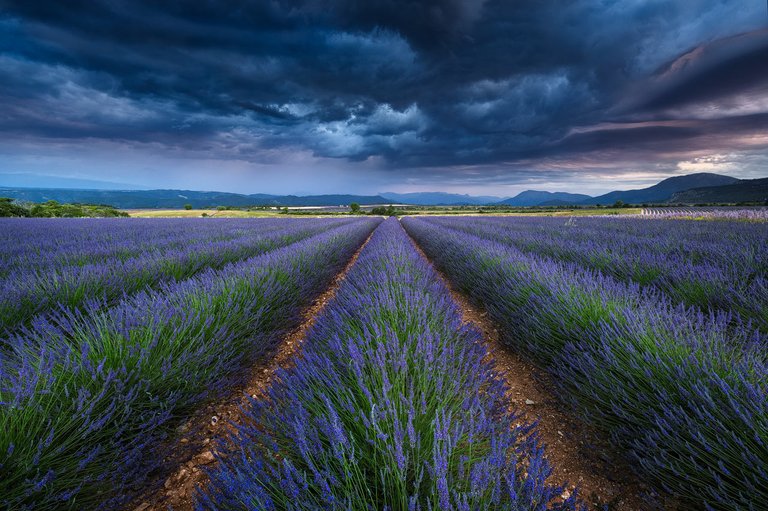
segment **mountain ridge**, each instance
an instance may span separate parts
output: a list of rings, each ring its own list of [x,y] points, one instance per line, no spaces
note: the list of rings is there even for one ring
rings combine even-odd
[[[364,205],[389,204],[387,200],[379,196],[337,194],[306,196],[257,194],[249,195],[225,192],[166,189],[144,190],[115,190],[5,187],[0,184],[0,195],[30,202],[44,202],[50,200],[66,203],[106,204],[123,209],[179,209],[188,204],[197,209],[224,206],[244,207],[249,206],[332,206],[347,205],[354,202]]]
[[[712,173],[695,173],[682,176],[677,176],[665,179],[656,184],[646,188],[621,191],[613,191],[584,201],[579,204],[594,205],[598,204],[607,205],[614,204],[617,200],[629,204],[660,203],[669,201],[674,193],[681,192],[689,189],[702,187],[719,186],[737,183],[739,179]]]
[[[262,194],[242,194],[230,192],[203,191],[168,189],[140,190],[121,190],[21,187],[0,185],[0,195],[24,201],[43,202],[50,200],[71,203],[103,204],[124,209],[179,209],[188,204],[195,208],[266,206],[280,207],[289,206],[331,206],[348,205],[354,202],[364,206],[398,203],[429,206],[476,206],[491,205],[524,207],[537,206],[568,206],[611,205],[618,201],[628,204],[660,203],[733,202],[764,201],[768,179],[743,180],[714,173],[697,173],[665,179],[647,188],[611,192],[595,197],[583,194],[527,190],[513,197],[500,200],[495,196],[476,196],[443,192],[417,192],[400,194],[391,192],[384,192],[378,195],[330,194],[305,196]]]
[[[673,194],[669,202],[676,203],[701,203],[734,202],[764,202],[768,201],[768,178],[761,179],[741,180],[737,183],[722,186],[694,188]]]
[[[417,205],[423,205],[427,206],[432,205],[484,205],[498,202],[502,200],[502,197],[492,196],[474,196],[466,194],[459,194],[444,192],[415,192],[405,193],[383,192],[378,194],[385,198],[396,202]]]
[[[582,194],[576,194],[565,192],[553,192],[534,190],[527,190],[520,193],[514,197],[503,200],[496,204],[526,207],[524,206],[536,206],[543,205],[543,203],[555,201],[566,204],[571,203],[577,203],[592,198],[588,195]]]

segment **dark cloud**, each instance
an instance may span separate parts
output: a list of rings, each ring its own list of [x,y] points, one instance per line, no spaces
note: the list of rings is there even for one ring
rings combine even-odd
[[[717,101],[728,103],[733,96],[745,93],[762,97],[768,97],[768,28],[716,41],[712,43],[696,47],[665,66],[644,84],[647,92],[639,94],[632,108],[639,111],[662,111],[705,102]]]
[[[58,2],[0,1],[0,60],[5,76],[0,82],[0,131],[6,137],[28,140],[107,140],[163,146],[175,151],[209,151],[212,158],[260,161],[274,157],[273,150],[309,151],[317,157],[356,162],[372,159],[388,170],[496,165],[508,173],[516,160],[531,167],[550,158],[623,156],[648,159],[663,149],[666,159],[677,150],[683,155],[716,142],[718,148],[741,147],[738,139],[765,129],[768,103],[768,31],[764,30],[765,6],[706,0],[679,2],[625,0],[608,4],[594,0],[428,0],[182,1],[169,2],[101,0]]]
[[[768,125],[768,112],[764,113],[727,118],[690,121],[673,121],[626,123],[613,123],[605,125],[598,125],[586,130],[573,132],[563,139],[547,147],[541,147],[531,154],[537,155],[582,153],[603,150],[619,151],[640,157],[644,154],[670,154],[712,150],[721,147],[737,150],[750,145],[751,135],[765,133],[759,127]]]
[[[487,0],[381,0],[370,2],[361,2],[354,0],[322,1],[314,5],[324,11],[332,13],[332,23],[349,30],[371,30],[377,28],[383,28],[400,34],[417,47],[432,51],[446,48],[470,34],[476,21],[481,17],[483,6]]]

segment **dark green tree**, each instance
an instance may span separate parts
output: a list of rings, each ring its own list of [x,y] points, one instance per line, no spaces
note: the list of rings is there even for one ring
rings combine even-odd
[[[380,216],[396,216],[396,210],[394,206],[390,205],[385,207],[384,206],[376,207],[372,209],[370,214]]]
[[[25,208],[15,203],[14,199],[10,198],[0,197],[0,217],[30,217],[30,212]]]

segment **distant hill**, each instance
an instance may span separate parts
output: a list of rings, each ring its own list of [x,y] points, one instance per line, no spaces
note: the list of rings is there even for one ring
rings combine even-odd
[[[396,203],[427,206],[440,205],[483,205],[494,204],[501,200],[501,197],[491,196],[473,196],[465,194],[456,194],[441,192],[430,192],[398,193],[386,192],[379,195]]]
[[[103,190],[40,188],[5,188],[0,188],[0,195],[26,201],[37,202],[44,202],[50,200],[66,203],[104,204],[123,209],[164,208],[182,208],[186,204],[190,204],[196,208],[221,205],[242,206],[254,204],[254,200],[245,195],[222,192],[204,192],[184,190]]]
[[[272,196],[273,203],[280,206],[331,206],[348,205],[355,202],[361,205],[379,205],[388,204],[392,203],[385,198],[377,195],[371,196],[340,194],[332,195],[298,196],[291,195],[283,196]],[[262,197],[264,195],[257,194],[249,196],[254,204],[253,198]]]
[[[744,202],[761,202],[768,201],[768,178],[761,178],[763,179],[742,180],[734,184],[696,188],[694,188],[673,194],[669,202],[676,203],[721,203]]]
[[[354,202],[364,206],[403,203],[417,205],[468,205],[473,206],[494,204],[517,207],[610,204],[620,200],[628,204],[679,202],[691,203],[704,202],[741,202],[766,200],[766,179],[743,180],[711,173],[699,173],[666,179],[648,188],[624,191],[615,191],[596,197],[581,194],[527,190],[514,197],[502,200],[493,196],[476,196],[440,192],[396,193],[385,193],[378,195],[360,195],[336,194],[305,196],[260,194],[244,194],[224,192],[164,189],[142,190],[112,190],[79,188],[25,187],[4,184],[0,173],[0,196],[38,203],[53,200],[63,203],[98,204],[107,205],[122,209],[179,209],[189,204],[196,209],[223,206],[331,206],[348,205]]]
[[[595,204],[610,205],[620,200],[627,204],[660,203],[670,200],[675,193],[695,188],[729,185],[739,182],[737,178],[711,173],[698,173],[688,175],[668,178],[648,188],[622,191],[615,191],[585,200],[581,204],[591,205]]]
[[[67,203],[103,204],[123,209],[143,209],[158,208],[177,209],[189,204],[196,209],[220,206],[250,206],[259,205],[282,206],[336,206],[356,202],[362,205],[387,204],[387,200],[379,196],[337,195],[323,195],[302,197],[294,196],[283,196],[260,194],[248,195],[224,192],[206,192],[186,190],[101,190],[76,189],[0,187],[0,197],[7,197],[32,202],[44,202],[50,200]]]
[[[591,198],[590,196],[582,194],[575,194],[564,192],[554,192],[531,190],[527,190],[522,192],[514,197],[498,202],[499,205],[521,206],[530,206],[549,205],[555,202],[559,205],[570,204],[576,204]]]

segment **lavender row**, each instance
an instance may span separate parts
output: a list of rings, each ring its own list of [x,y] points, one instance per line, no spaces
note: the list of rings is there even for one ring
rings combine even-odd
[[[87,265],[24,271],[18,272],[0,282],[0,332],[10,330],[29,321],[36,315],[63,307],[80,307],[90,302],[111,303],[125,295],[171,280],[183,280],[209,267],[216,268],[292,243],[344,223],[337,220],[306,221],[294,222],[280,229],[267,228],[263,230],[259,220],[250,222],[250,230],[244,230],[238,237],[221,241],[203,240],[189,245],[148,252],[126,260],[106,260]]]
[[[527,252],[541,254],[592,268],[618,279],[655,287],[663,291],[673,300],[705,309],[733,311],[768,333],[768,229],[758,224],[732,224],[692,222],[671,222],[634,219],[579,219],[571,224],[552,218],[528,219],[509,218],[486,220],[459,218],[433,220],[438,224],[506,244]]]
[[[137,256],[146,251],[157,251],[166,248],[179,248],[188,244],[208,240],[223,241],[239,237],[254,229],[254,222],[250,220],[213,221],[200,219],[188,219],[184,222],[174,219],[70,219],[64,222],[59,219],[0,219],[0,275],[4,276],[18,269],[33,268],[41,270],[118,259],[122,260]],[[259,219],[259,229],[266,232],[284,227],[285,222],[280,223],[277,219]],[[148,231],[152,233],[151,239],[147,235]]]
[[[198,510],[388,509],[393,510],[458,509],[555,510],[574,509],[573,497],[563,504],[555,501],[561,490],[544,483],[550,470],[528,426],[515,426],[518,418],[507,411],[503,384],[492,375],[491,367],[482,361],[484,350],[477,344],[479,332],[463,325],[454,301],[431,267],[419,256],[397,220],[389,219],[377,229],[332,301],[311,330],[295,367],[282,371],[265,400],[251,402],[248,422],[242,426],[212,474],[209,487],[199,497]]]
[[[238,378],[244,365],[268,354],[281,333],[296,322],[300,309],[325,287],[374,228],[378,220],[367,219],[343,225],[269,253],[217,270],[209,269],[188,280],[163,284],[158,290],[146,290],[109,309],[69,309],[6,341],[8,349],[0,353],[0,507],[15,509],[114,509],[141,486],[147,473],[159,464],[165,454],[158,448],[173,430],[172,426],[190,413],[201,401],[216,395]]]
[[[692,207],[672,208],[666,207],[664,208],[643,208],[641,215],[645,217],[650,217],[660,219],[686,219],[709,220],[735,220],[757,222],[764,222],[768,221],[768,208],[753,207],[751,208],[744,208],[734,207],[730,208],[718,207]]]
[[[524,218],[498,217],[474,218],[480,223],[493,224],[511,231],[522,233],[536,231],[542,234],[581,241],[593,238],[610,238],[617,242],[609,248],[621,251],[627,245],[634,250],[643,249],[668,257],[700,263],[709,262],[719,267],[748,269],[749,265],[755,265],[768,270],[768,247],[764,246],[768,238],[768,231],[761,225],[739,222],[724,224],[705,222],[688,222],[672,223],[634,217],[603,217],[586,218]]]
[[[579,414],[609,432],[616,443],[624,448],[639,472],[661,491],[670,492],[690,509],[758,510],[768,497],[768,336],[734,323],[728,312],[706,313],[674,304],[656,290],[622,282],[570,263],[557,262],[520,251],[503,244],[410,217],[403,222],[409,233],[459,287],[484,306],[502,329],[504,342],[525,354],[553,373],[563,399],[571,403]]]

